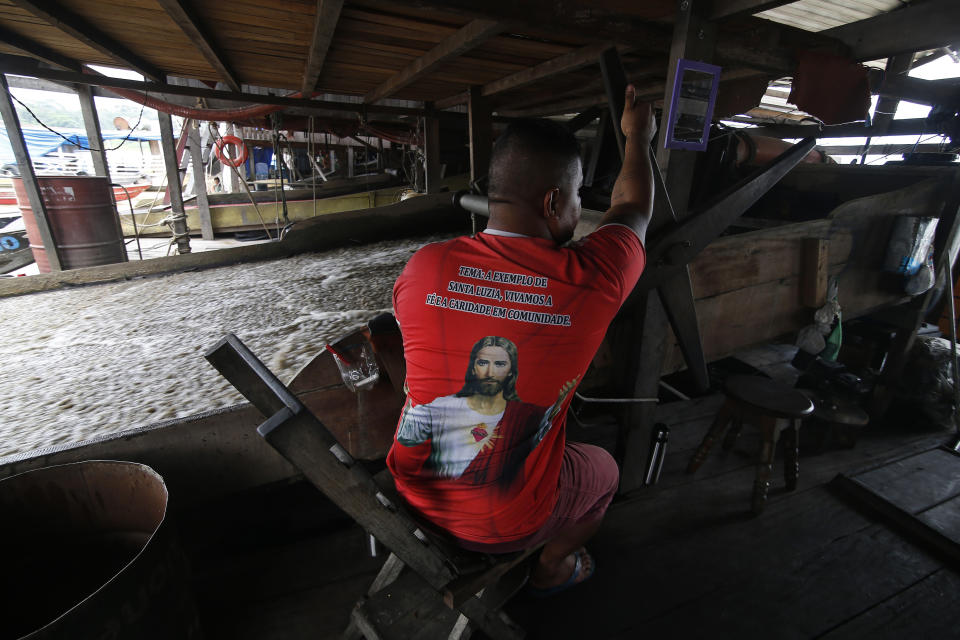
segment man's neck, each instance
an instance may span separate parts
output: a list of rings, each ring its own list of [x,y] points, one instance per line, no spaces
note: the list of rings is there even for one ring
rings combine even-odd
[[[490,214],[487,228],[523,235],[523,236],[552,239],[549,230],[543,222],[537,211],[522,203],[511,201],[496,201],[489,204]]]
[[[496,415],[501,413],[505,410],[506,402],[501,391],[493,396],[488,396],[480,394],[476,394],[467,397],[467,406],[475,412],[485,415]]]

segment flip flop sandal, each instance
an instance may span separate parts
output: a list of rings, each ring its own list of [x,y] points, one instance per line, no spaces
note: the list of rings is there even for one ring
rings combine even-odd
[[[575,562],[575,567],[569,578],[562,584],[547,588],[539,589],[528,584],[527,589],[527,593],[534,598],[543,598],[551,596],[571,588],[588,580],[594,573],[596,566],[592,558],[585,550],[574,552]],[[578,580],[583,565],[582,558],[583,554],[591,558],[589,574]]]

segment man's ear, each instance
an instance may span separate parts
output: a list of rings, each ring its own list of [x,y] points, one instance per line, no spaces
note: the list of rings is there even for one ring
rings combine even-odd
[[[553,187],[544,194],[543,203],[543,214],[545,218],[554,218],[558,216],[557,203],[560,191],[558,187]]]

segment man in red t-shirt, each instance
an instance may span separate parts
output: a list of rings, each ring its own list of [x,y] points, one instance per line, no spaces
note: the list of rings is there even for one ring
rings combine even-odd
[[[618,484],[618,469],[612,457],[599,447],[565,442],[565,416],[571,393],[588,367],[614,315],[633,288],[645,264],[643,240],[652,209],[652,174],[648,146],[655,130],[651,105],[637,103],[632,85],[627,90],[621,127],[626,137],[625,161],[612,193],[611,205],[596,231],[567,247],[579,220],[582,167],[577,140],[560,124],[543,120],[515,121],[496,141],[490,167],[490,220],[484,233],[425,246],[412,257],[394,287],[394,308],[404,339],[408,397],[387,462],[400,493],[414,510],[452,535],[465,548],[492,553],[508,552],[546,543],[531,577],[531,588],[546,594],[579,583],[591,575],[594,563],[581,545],[596,531]]]

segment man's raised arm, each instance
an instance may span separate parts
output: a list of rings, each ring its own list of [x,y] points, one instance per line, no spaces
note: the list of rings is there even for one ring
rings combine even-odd
[[[625,152],[622,167],[613,189],[611,199],[611,207],[601,219],[600,225],[614,223],[622,224],[631,227],[643,241],[652,214],[653,194],[653,177],[649,146],[656,129],[652,103],[636,103],[636,92],[633,84],[626,87],[624,110],[620,125],[625,137]]]

